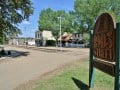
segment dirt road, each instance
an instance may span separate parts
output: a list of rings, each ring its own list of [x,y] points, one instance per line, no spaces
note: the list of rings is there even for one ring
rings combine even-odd
[[[8,46],[4,48],[7,50],[12,50],[12,57],[9,57],[3,60],[0,60],[0,90],[12,90],[18,86],[19,85],[25,83],[30,80],[32,80],[38,77],[39,77],[45,73],[55,70],[55,69],[60,67],[65,64],[73,62],[77,60],[79,60],[84,57],[88,57],[88,49],[81,49],[75,48],[77,49],[70,48],[72,49],[67,48],[65,49],[66,51],[61,52],[60,50],[59,52],[54,50],[55,51],[41,51],[25,49],[21,48],[13,47],[8,47]]]

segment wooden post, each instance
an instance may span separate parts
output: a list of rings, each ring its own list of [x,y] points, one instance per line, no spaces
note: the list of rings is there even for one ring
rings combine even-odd
[[[94,72],[93,59],[93,30],[91,30],[90,33],[90,50],[89,63],[89,87],[93,87],[94,85]]]
[[[115,72],[115,90],[120,90],[120,23],[117,23],[116,26],[116,59]]]

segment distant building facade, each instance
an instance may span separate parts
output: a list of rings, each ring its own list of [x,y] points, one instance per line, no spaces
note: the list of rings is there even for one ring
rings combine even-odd
[[[9,38],[8,43],[10,45],[18,45],[19,41],[18,38]]]
[[[72,36],[72,42],[71,46],[74,47],[85,47],[85,46],[84,42],[85,44],[84,39],[83,35],[85,34],[77,33],[73,33]]]
[[[62,46],[69,47],[72,42],[72,34],[68,34],[67,32],[64,32],[63,35],[58,38],[58,46],[60,46],[60,40],[62,44]]]
[[[77,44],[82,44],[83,42],[83,34],[79,33],[73,33],[72,36],[72,42],[76,44],[79,43]]]
[[[41,31],[36,31],[35,34],[35,45],[38,46],[46,46],[47,39],[48,40],[54,40],[55,42],[55,40],[54,36],[53,36],[51,31],[45,30]]]
[[[35,39],[33,38],[28,38],[27,40],[27,44],[30,45],[35,45]]]
[[[64,32],[62,36],[58,38],[58,47],[60,43],[61,40],[62,46],[69,47],[84,47],[85,46],[84,42],[85,44],[84,39],[83,35],[85,35],[80,33],[75,33],[71,34],[66,32]]]
[[[18,37],[16,38],[11,38],[8,40],[8,44],[11,45],[27,45],[25,44],[30,45],[35,45],[35,39],[30,37],[25,38],[23,37]]]

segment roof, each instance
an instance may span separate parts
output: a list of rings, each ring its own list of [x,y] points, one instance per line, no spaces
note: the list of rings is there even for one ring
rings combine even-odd
[[[62,41],[71,41],[72,37],[72,34],[68,34],[64,36],[62,36]],[[59,42],[61,39],[61,37],[59,37],[58,40]]]

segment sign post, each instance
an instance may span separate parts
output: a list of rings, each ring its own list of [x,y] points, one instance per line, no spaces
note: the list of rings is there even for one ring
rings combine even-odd
[[[91,30],[90,33],[90,55],[89,60],[90,58],[89,67],[89,78],[90,76],[89,81],[89,87],[93,87],[94,85],[94,73],[93,60],[93,30]]]
[[[106,13],[103,13],[103,14],[99,16],[95,24],[94,30],[93,32],[93,36],[91,33],[90,37],[91,39],[90,43],[91,41],[90,52],[90,57],[89,74],[89,86],[92,87],[93,87],[94,83],[94,67],[114,77],[115,77],[115,81],[114,90],[120,90],[120,47],[119,49],[120,45],[120,23],[115,23],[113,18],[110,14]]]
[[[115,90],[120,90],[120,23],[117,23],[116,26],[116,59],[115,72]]]

